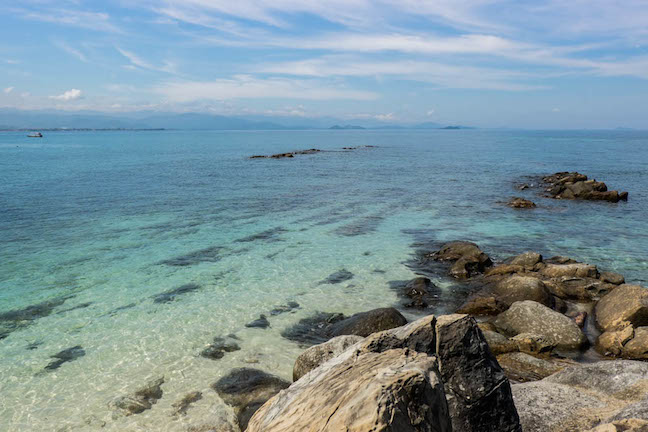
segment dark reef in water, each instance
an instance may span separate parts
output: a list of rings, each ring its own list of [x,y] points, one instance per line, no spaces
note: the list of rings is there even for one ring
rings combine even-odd
[[[384,220],[384,216],[378,215],[372,215],[360,218],[346,225],[341,226],[332,231],[334,234],[345,237],[350,237],[368,234],[376,231],[381,222]]]
[[[245,326],[249,328],[260,328],[264,329],[269,327],[271,325],[270,324],[265,315],[261,314],[259,318],[251,322],[246,324]]]
[[[218,262],[222,257],[222,252],[224,248],[219,246],[215,246],[192,252],[181,256],[161,261],[158,263],[170,266],[188,266],[206,262]]]
[[[11,333],[32,324],[36,320],[50,315],[54,309],[69,300],[73,296],[66,296],[55,299],[28,306],[22,309],[12,310],[6,312],[0,313],[0,340],[4,339]]]
[[[57,369],[65,363],[73,361],[81,357],[85,356],[85,350],[79,345],[63,350],[49,357],[55,359],[48,364],[44,369],[49,371]]]
[[[211,344],[201,351],[200,356],[204,357],[209,359],[216,360],[223,358],[226,353],[237,351],[241,349],[239,345],[230,338],[226,339],[221,337],[215,337],[212,344]]]
[[[278,235],[288,231],[280,226],[275,228],[269,229],[252,235],[241,238],[236,240],[236,242],[243,242],[266,241],[270,242],[275,241],[279,241]]]
[[[181,286],[180,287],[163,292],[154,296],[154,303],[166,303],[170,302],[175,301],[178,296],[192,292],[196,291],[201,288],[201,286],[193,283],[189,283]]]
[[[293,301],[289,301],[286,305],[280,305],[271,310],[270,313],[273,316],[292,311],[299,308],[300,307],[299,303]]]
[[[354,274],[345,269],[343,269],[329,275],[326,279],[322,280],[319,284],[338,284],[351,279],[354,277]]]

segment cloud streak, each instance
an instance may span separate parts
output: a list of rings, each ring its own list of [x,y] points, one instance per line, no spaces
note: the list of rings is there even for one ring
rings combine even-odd
[[[73,101],[82,98],[83,94],[81,90],[77,89],[71,89],[59,95],[50,96],[50,99],[66,102]]]

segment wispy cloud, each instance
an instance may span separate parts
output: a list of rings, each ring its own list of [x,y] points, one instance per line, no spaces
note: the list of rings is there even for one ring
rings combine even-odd
[[[52,99],[65,102],[73,101],[82,98],[83,94],[81,90],[77,89],[71,89],[59,95],[50,96],[50,99]]]
[[[121,55],[128,59],[132,67],[173,74],[177,74],[175,63],[167,61],[165,61],[163,66],[157,66],[145,60],[136,54],[130,51],[118,47],[116,48]]]
[[[81,28],[95,31],[115,33],[122,33],[121,29],[112,23],[110,15],[103,12],[94,12],[71,9],[52,9],[40,10],[22,9],[19,8],[11,10],[17,15],[25,19]]]
[[[11,93],[14,89],[14,87],[12,86],[8,87],[7,87],[3,89],[3,91],[6,95],[7,94]]]
[[[80,51],[79,50],[72,47],[66,43],[62,41],[55,41],[54,44],[56,46],[60,49],[71,55],[75,57],[79,60],[83,62],[88,62],[88,60],[84,54]]]
[[[355,90],[326,84],[316,80],[297,80],[281,78],[273,78],[263,79],[245,75],[241,75],[226,79],[221,79],[210,81],[193,81],[171,82],[164,83],[156,87],[154,91],[162,95],[170,101],[182,103],[205,100],[254,99],[265,99],[269,98],[290,99],[319,100],[374,100],[379,96],[372,92]]]

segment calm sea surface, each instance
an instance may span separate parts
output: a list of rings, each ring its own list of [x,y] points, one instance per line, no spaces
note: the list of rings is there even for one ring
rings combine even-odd
[[[24,133],[0,133],[0,338],[0,427],[1,431],[184,431],[193,420],[211,418],[226,410],[209,385],[232,368],[251,365],[290,379],[294,359],[303,349],[282,337],[279,332],[316,311],[352,313],[399,302],[388,282],[415,276],[405,264],[413,255],[414,245],[457,239],[473,240],[496,259],[528,250],[565,255],[625,274],[627,281],[648,284],[648,132],[549,132],[438,130],[434,131],[48,132],[43,140],[27,139]],[[631,194],[627,204],[552,201],[513,187],[524,177],[575,169]],[[127,417],[117,415],[110,402],[163,375],[163,397],[147,412]],[[214,337],[236,334],[242,349],[215,361],[197,355]],[[281,160],[246,158],[251,155],[314,148],[331,151]],[[173,416],[172,404],[191,391],[203,391],[203,398],[183,416]],[[500,203],[517,194],[534,199],[540,207],[530,211],[515,211]],[[344,269],[354,277],[338,284],[320,283],[331,274]],[[272,308],[293,301],[301,306],[292,312],[270,316]],[[266,329],[244,327],[264,313],[271,325]],[[56,354],[72,347],[72,360],[56,366]],[[439,277],[434,283],[449,289],[452,282]],[[378,146],[346,152],[341,147]]]

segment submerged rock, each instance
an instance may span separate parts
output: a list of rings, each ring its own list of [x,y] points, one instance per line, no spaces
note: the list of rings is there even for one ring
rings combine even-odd
[[[172,404],[172,406],[175,410],[173,414],[174,416],[180,415],[184,415],[192,404],[202,399],[202,393],[198,391],[190,392],[178,401]]]
[[[268,321],[266,316],[262,313],[259,318],[251,322],[246,324],[245,326],[249,328],[260,328],[264,329],[269,327],[270,325],[269,321]]]
[[[364,338],[360,336],[350,335],[344,335],[335,337],[324,343],[312,346],[300,354],[296,359],[293,370],[293,381],[296,381],[304,375],[332,358],[340,354],[348,348]]]
[[[320,284],[338,284],[351,279],[354,277],[354,274],[350,272],[345,269],[343,269],[329,275],[328,277],[320,282]]]
[[[314,148],[312,149],[302,150],[298,151],[283,153],[274,154],[265,156],[266,155],[255,155],[248,157],[251,159],[266,158],[279,159],[288,158],[292,158],[296,155],[314,154],[322,151]]]
[[[299,303],[292,301],[291,301],[284,305],[280,305],[271,310],[270,315],[274,316],[277,315],[284,313],[291,312],[296,309],[300,308],[300,307]]]
[[[288,387],[291,384],[280,378],[257,369],[245,368],[239,368],[233,370],[213,384],[212,387],[223,400],[227,404],[232,406],[238,419],[241,430],[245,430],[249,420],[252,416],[264,403],[282,390]]]
[[[54,360],[47,364],[44,369],[49,371],[57,369],[65,363],[73,361],[81,357],[85,356],[85,350],[79,345],[73,347],[65,349],[49,357],[56,360]]]
[[[214,360],[222,359],[226,353],[237,351],[241,349],[239,345],[234,341],[219,337],[215,337],[212,344],[211,344],[201,351],[200,356],[207,358]]]
[[[430,304],[439,300],[442,291],[429,279],[424,277],[418,277],[408,282],[403,286],[399,286],[398,290],[401,296],[403,296],[408,300],[404,306],[408,308],[423,309],[427,308]]]
[[[162,385],[165,381],[164,377],[150,380],[145,386],[135,391],[132,395],[120,397],[113,402],[113,404],[122,414],[127,415],[139,414],[151,408],[163,395]]]
[[[395,308],[380,308],[369,311],[359,313],[347,318],[343,314],[325,313],[318,313],[310,317],[302,319],[296,324],[280,333],[287,339],[297,342],[303,345],[308,346],[324,342],[334,337],[344,335],[355,335],[365,337],[373,333],[401,326],[408,322]]]
[[[564,350],[570,350],[579,349],[587,344],[587,339],[579,327],[569,318],[539,303],[532,301],[515,302],[508,310],[500,314],[494,322],[498,329],[508,335],[513,336],[523,333],[533,333],[543,337],[555,344],[557,349]]]
[[[464,241],[453,241],[445,244],[436,252],[427,256],[435,261],[448,262],[453,263],[449,271],[450,275],[455,278],[461,279],[465,279],[484,272],[486,268],[492,266],[492,262],[489,256],[483,252],[475,243]]]
[[[26,308],[12,310],[0,313],[0,341],[13,332],[28,326],[38,319],[45,317],[50,315],[56,307],[63,304],[73,296],[65,296],[55,299],[46,301],[25,307]]]
[[[178,267],[189,266],[205,262],[216,262],[221,261],[224,248],[219,246],[213,246],[211,247],[191,252],[177,257],[164,260],[159,262],[159,264]]]

